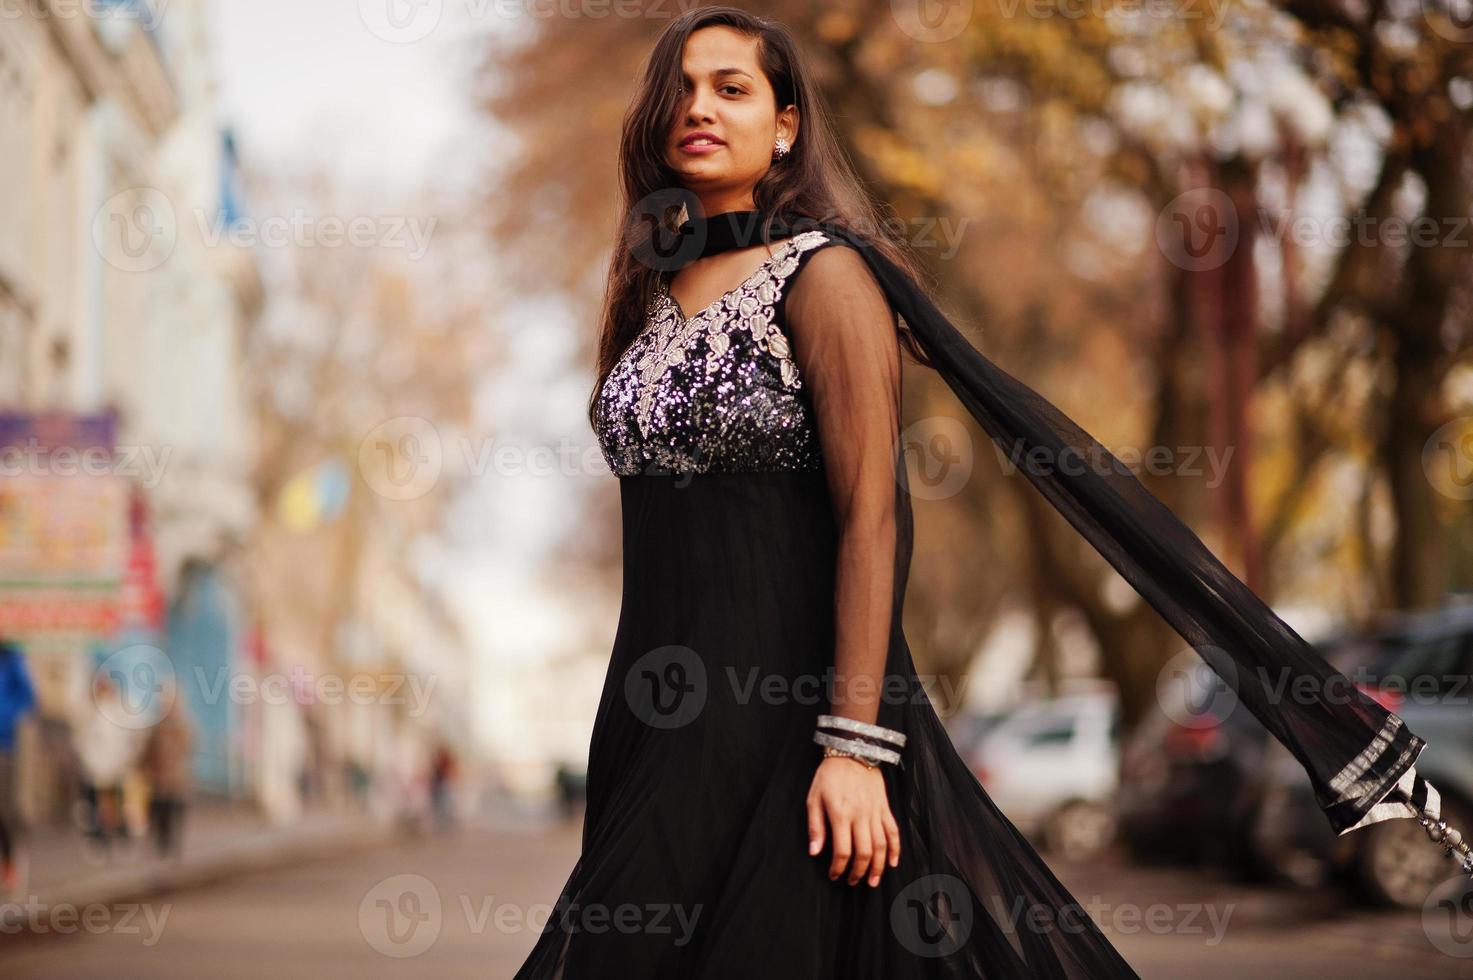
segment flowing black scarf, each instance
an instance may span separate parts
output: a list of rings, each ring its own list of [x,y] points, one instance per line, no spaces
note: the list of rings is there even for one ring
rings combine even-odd
[[[912,278],[860,235],[834,223],[802,218],[787,220],[752,209],[691,218],[679,227],[674,267],[730,249],[779,240],[804,231],[820,229],[854,246],[864,257],[894,308],[903,318],[936,369],[988,435],[1019,467],[1029,480],[1202,657],[1232,693],[1305,767],[1318,803],[1338,836],[1396,816],[1416,818],[1465,870],[1473,874],[1473,849],[1442,821],[1438,791],[1416,772],[1415,763],[1426,742],[1323,658],[1223,564],[1174,513],[1142,485],[1129,468],[1054,405],[981,354],[936,308]]]

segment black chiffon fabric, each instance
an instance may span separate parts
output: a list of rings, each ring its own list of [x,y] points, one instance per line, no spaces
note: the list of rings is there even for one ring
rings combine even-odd
[[[1352,689],[1347,701],[1275,701],[1249,668],[1260,665],[1326,681],[1335,672],[1238,580],[1118,462],[1046,400],[987,361],[929,304],[904,274],[857,236],[834,224],[775,223],[769,242],[820,229],[822,245],[803,250],[790,274],[761,288],[779,291],[772,309],[801,380],[802,424],[814,426],[823,452],[820,467],[759,465],[620,475],[624,593],[609,668],[592,735],[582,852],[518,978],[792,978],[796,980],[919,980],[923,978],[1128,978],[1138,976],[1027,841],[993,803],[954,747],[916,672],[901,625],[914,528],[900,431],[901,381],[898,317],[903,318],[971,414],[1003,448],[1061,454],[1091,448],[1106,467],[1019,468],[1210,663],[1238,696],[1305,765],[1337,830],[1403,813],[1371,810],[1409,773],[1422,743],[1380,705]],[[901,832],[900,862],[875,887],[827,878],[830,850],[809,857],[804,802],[822,753],[811,737],[823,712],[875,722],[907,734],[902,766],[882,766],[889,803]],[[722,248],[760,243],[759,222],[750,222]]]

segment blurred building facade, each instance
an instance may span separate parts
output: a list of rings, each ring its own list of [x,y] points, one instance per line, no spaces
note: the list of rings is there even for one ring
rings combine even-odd
[[[102,472],[62,478],[53,463],[33,464],[63,495],[12,494],[9,582],[25,592],[25,574],[50,544],[26,533],[39,501],[77,497],[77,480],[113,485],[105,508],[122,512],[77,531],[117,539],[95,568],[96,585],[115,582],[120,597],[112,616],[78,621],[75,601],[51,587],[48,595],[27,594],[1,628],[22,640],[37,678],[41,723],[22,751],[22,803],[31,819],[59,819],[68,804],[69,732],[90,705],[88,678],[101,665],[126,671],[148,663],[108,658],[132,647],[166,652],[200,731],[194,767],[201,790],[231,796],[250,792],[242,715],[228,698],[200,691],[200,681],[237,668],[250,628],[241,550],[256,521],[250,477],[250,410],[240,374],[242,338],[262,304],[262,286],[254,256],[193,234],[194,225],[230,217],[239,194],[233,144],[215,115],[203,2],[172,5],[168,21],[150,22],[150,11],[127,3],[96,4],[88,17],[74,4],[26,4],[0,33],[0,63],[7,78],[0,110],[0,157],[8,170],[0,183],[0,332],[4,350],[0,405],[11,416],[15,462],[35,453],[37,428],[52,454],[105,423],[110,459]],[[84,501],[60,506],[66,527],[84,520]],[[26,481],[9,468],[2,478],[13,491]]]
[[[0,629],[22,641],[36,677],[42,725],[21,747],[22,803],[33,818],[55,816],[66,802],[69,730],[88,705],[90,674],[121,643],[160,643],[167,616],[162,598],[190,552],[215,562],[221,537],[249,524],[249,513],[237,510],[226,523],[184,535],[184,528],[198,525],[198,505],[184,504],[191,517],[178,519],[183,489],[165,461],[178,437],[179,391],[159,382],[157,355],[177,345],[220,346],[251,315],[232,287],[214,308],[189,307],[182,265],[169,266],[168,216],[156,209],[171,169],[165,146],[198,141],[197,125],[174,83],[162,38],[125,4],[100,5],[87,17],[76,8],[42,3],[16,8],[0,33],[0,71],[6,76],[0,127],[0,339],[4,347],[0,400],[10,420],[5,471],[7,547]],[[197,465],[210,468],[240,451],[240,428],[196,433],[193,445],[209,447]],[[59,452],[102,452],[104,462],[81,475],[62,475]],[[123,609],[95,601],[126,581],[131,602]],[[230,412],[228,387],[208,406]]]
[[[257,803],[274,819],[289,820],[310,804],[400,806],[441,744],[463,753],[471,741],[464,643],[458,625],[409,567],[410,535],[433,519],[429,507],[388,510],[356,477],[352,445],[314,464],[309,488],[337,498],[305,525],[290,518],[303,481],[277,487],[260,477],[259,379],[251,376],[249,349],[270,299],[261,247],[231,233],[248,216],[235,138],[221,120],[214,77],[208,0],[63,4],[39,0],[8,13],[0,27],[0,454],[0,634],[20,641],[39,689],[39,722],[22,730],[20,805],[33,823],[64,821],[77,788],[72,734],[94,706],[90,680],[99,669],[147,686],[161,664],[172,673],[197,730],[193,771],[200,793]],[[84,453],[101,464],[64,476],[58,459]]]

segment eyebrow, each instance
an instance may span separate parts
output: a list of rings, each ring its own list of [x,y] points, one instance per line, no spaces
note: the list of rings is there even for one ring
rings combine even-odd
[[[753,76],[743,69],[732,67],[727,67],[714,70],[710,73],[714,77],[718,77],[734,75],[741,75],[751,79]],[[683,71],[683,75],[686,79],[690,79],[690,74]]]

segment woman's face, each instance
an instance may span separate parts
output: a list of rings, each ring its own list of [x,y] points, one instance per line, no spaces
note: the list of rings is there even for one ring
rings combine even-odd
[[[667,145],[667,161],[687,187],[699,197],[706,214],[752,207],[752,189],[771,164],[776,140],[783,136],[792,146],[797,130],[797,108],[790,106],[777,113],[773,89],[758,64],[758,41],[726,27],[714,26],[697,30],[688,37],[683,55],[683,95]],[[694,134],[704,134],[710,139],[692,141]]]

